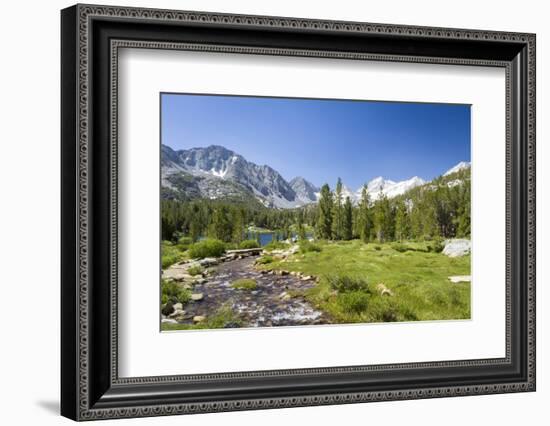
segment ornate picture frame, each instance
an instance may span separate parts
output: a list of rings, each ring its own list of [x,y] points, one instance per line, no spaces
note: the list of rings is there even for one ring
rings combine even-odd
[[[62,271],[61,294],[62,339],[61,414],[75,420],[86,420],[272,408],[535,391],[535,34],[517,33],[271,17],[87,5],[77,5],[61,11],[62,89],[62,152]],[[341,59],[499,67],[506,71],[506,230],[506,326],[506,356],[502,358],[314,368],[145,377],[118,377],[117,269],[118,249],[117,122],[118,50],[123,47]]]

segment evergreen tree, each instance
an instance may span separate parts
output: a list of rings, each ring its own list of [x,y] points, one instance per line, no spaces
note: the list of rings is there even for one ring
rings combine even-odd
[[[299,210],[297,213],[297,236],[299,240],[305,240],[306,238],[306,232],[304,224],[304,214],[303,210]]]
[[[358,234],[361,240],[366,243],[370,240],[370,231],[371,225],[369,207],[369,197],[366,184],[362,189],[360,202],[359,202],[357,218],[357,226]]]
[[[376,237],[380,243],[381,242],[390,241],[392,238],[392,212],[390,203],[387,197],[384,194],[381,199],[375,204],[374,221],[374,225],[376,232]]]
[[[343,210],[343,234],[342,236],[344,240],[351,240],[353,236],[353,210],[351,201],[349,196],[346,198]]]
[[[235,208],[233,215],[233,226],[232,241],[237,244],[242,242],[245,232],[245,226],[244,211],[240,208]]]
[[[201,235],[202,231],[202,229],[200,221],[198,214],[196,214],[191,217],[189,228],[189,235],[192,241],[195,242],[198,240]]]
[[[413,206],[410,213],[409,218],[411,229],[411,233],[413,238],[421,238],[423,235],[423,215],[422,210],[420,204],[418,200],[413,200]]]
[[[437,218],[437,211],[436,198],[434,192],[429,192],[427,191],[425,195],[423,205],[422,203],[423,211],[423,235],[425,239],[430,239],[435,238],[439,236],[439,224]]]
[[[404,201],[399,201],[397,205],[395,220],[395,238],[400,241],[404,240],[409,238],[410,234],[410,229],[409,216],[407,212],[407,208]]]
[[[320,197],[318,205],[319,215],[318,213],[317,227],[316,229],[318,237],[321,239],[330,239],[332,234],[332,217],[333,203],[332,194],[329,186],[330,185],[326,184],[321,187]]]
[[[229,218],[228,209],[227,205],[221,205],[213,211],[211,222],[209,229],[209,236],[220,240],[228,242],[231,240],[232,232],[232,224]]]
[[[457,213],[456,236],[464,238],[465,237],[469,237],[471,233],[471,218],[470,211],[471,203],[469,197],[463,201],[463,204]]]
[[[333,216],[332,227],[333,227],[332,234],[334,239],[339,240],[343,238],[344,216],[342,198],[342,190],[343,186],[340,178],[338,178],[336,188],[335,187],[334,200]]]

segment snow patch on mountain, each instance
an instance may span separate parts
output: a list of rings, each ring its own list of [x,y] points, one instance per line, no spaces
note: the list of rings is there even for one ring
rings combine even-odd
[[[371,180],[367,184],[367,190],[371,201],[379,200],[383,195],[389,198],[393,198],[403,194],[415,187],[423,185],[427,182],[417,176],[411,178],[407,180],[397,182],[386,179],[380,176]],[[361,200],[362,187],[355,192],[355,196],[357,201]]]
[[[318,202],[320,195],[320,188],[299,175],[288,182],[275,170],[266,165],[258,165],[248,161],[240,155],[221,146],[212,145],[207,147],[176,151],[162,144],[161,151],[161,184],[169,190],[177,191],[188,196],[214,199],[228,197],[237,197],[246,194],[259,200],[264,206],[287,209],[299,207]],[[370,201],[375,201],[384,196],[392,198],[402,195],[414,188],[426,184],[425,180],[417,176],[397,182],[379,176],[366,183]],[[360,203],[363,186],[354,191],[342,184],[342,203],[348,196],[353,204]],[[471,163],[462,161],[446,172],[444,176],[469,168]],[[449,187],[460,184],[459,179],[448,183]]]
[[[471,163],[469,162],[461,161],[450,169],[446,171],[443,175],[443,176],[447,176],[449,175],[465,169],[467,169],[471,167]]]

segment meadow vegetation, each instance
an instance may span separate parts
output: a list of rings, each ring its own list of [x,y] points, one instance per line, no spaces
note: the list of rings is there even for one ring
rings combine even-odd
[[[247,290],[255,290],[257,287],[257,283],[254,279],[250,279],[242,278],[244,279],[239,279],[232,282],[231,286],[236,289]]]
[[[237,328],[242,326],[242,321],[238,315],[234,313],[229,303],[219,307],[215,314],[210,316],[203,322],[193,324],[171,323],[162,323],[161,328],[164,331],[188,330],[230,328]]]
[[[259,268],[300,272],[304,275],[311,275],[319,278],[318,284],[301,295],[313,304],[330,315],[334,323],[378,322],[459,319],[470,319],[470,283],[450,284],[449,275],[470,275],[470,256],[450,258],[433,250],[434,242],[403,242],[397,246],[390,243],[374,245],[355,240],[350,242],[316,243],[321,247],[320,251],[301,252],[286,260],[274,260],[265,265],[259,262]],[[391,295],[380,293],[379,284],[390,290]]]

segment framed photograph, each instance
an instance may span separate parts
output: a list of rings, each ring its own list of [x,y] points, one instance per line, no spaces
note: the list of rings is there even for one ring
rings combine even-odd
[[[86,420],[529,391],[535,391],[535,35],[502,32],[115,7],[78,5],[62,10],[62,289],[62,415],[75,420]]]

